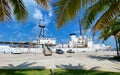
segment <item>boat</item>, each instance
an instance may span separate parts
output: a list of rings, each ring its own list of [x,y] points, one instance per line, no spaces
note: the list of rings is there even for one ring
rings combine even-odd
[[[57,50],[55,49],[60,49],[64,51],[65,52],[66,52],[71,49],[72,50],[75,52],[79,52],[92,51],[107,51],[111,50],[111,46],[106,46],[103,44],[94,44],[93,40],[90,38],[85,37],[87,36],[82,36],[76,37],[76,35],[74,34],[70,34],[70,36],[71,40],[66,44],[56,44],[56,40],[53,38],[39,38],[36,42],[35,40],[31,42],[0,42],[0,53],[5,54],[15,54],[30,53],[40,53],[44,52],[45,55],[49,55],[53,54],[50,52],[54,52]]]
[[[0,44],[0,53],[3,54],[15,54],[30,53],[41,53],[45,50],[43,49],[49,49],[47,50],[51,49],[48,47],[55,47],[56,45],[56,40],[53,38],[39,38],[36,42],[35,40],[31,42],[5,42],[1,41]],[[49,54],[51,54],[50,52]]]
[[[67,52],[69,50],[73,50],[74,52],[78,52],[93,51],[107,51],[111,50],[112,47],[110,46],[106,46],[103,44],[94,44],[93,40],[92,39],[85,36],[81,36],[77,37],[76,36],[75,34],[70,34],[70,36],[71,40],[66,44],[56,44],[56,40],[53,38],[39,38],[37,41],[35,40],[31,42],[0,42],[0,53],[3,54],[15,54],[30,53],[40,53],[44,52],[44,53],[47,57],[47,55],[51,55],[53,54],[51,53],[56,51],[56,49],[60,49],[64,51],[65,52]]]
[[[85,36],[80,35],[78,38],[74,33],[72,34],[70,34],[70,41],[66,44],[58,44],[56,47],[56,49],[60,49],[65,51],[66,52],[69,50],[73,50],[75,52],[79,52],[92,51],[107,51],[111,50],[112,47],[110,46],[105,46],[105,44],[95,44],[92,39]]]

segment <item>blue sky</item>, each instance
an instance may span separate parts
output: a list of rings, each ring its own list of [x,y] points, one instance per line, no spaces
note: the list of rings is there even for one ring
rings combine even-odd
[[[79,35],[79,28],[78,19],[79,17],[82,18],[83,12],[80,12],[80,16],[77,16],[75,20],[73,21],[68,22],[66,25],[61,28],[62,29],[57,30],[57,25],[54,18],[54,13],[52,9],[51,9],[48,11],[46,11],[46,10],[42,8],[38,5],[32,0],[24,0],[24,2],[26,6],[29,13],[29,17],[28,18],[25,22],[21,23],[17,22],[14,18],[14,17],[13,15],[13,20],[12,20],[8,22],[0,22],[0,41],[29,41],[36,40],[38,38],[39,32],[40,30],[38,26],[39,20],[39,19],[43,20],[40,22],[46,26],[45,31],[45,37],[55,38],[57,41],[57,43],[65,43],[69,41],[70,39],[69,34],[72,33],[76,33],[78,37]],[[111,46],[115,47],[115,42],[113,38],[114,37],[110,37],[105,43],[107,45],[113,45]],[[101,40],[97,40],[97,38],[99,34],[96,34],[95,38],[94,36],[94,43],[101,43]],[[91,30],[88,30],[88,32],[86,34],[87,37],[91,37],[92,39],[92,34]]]

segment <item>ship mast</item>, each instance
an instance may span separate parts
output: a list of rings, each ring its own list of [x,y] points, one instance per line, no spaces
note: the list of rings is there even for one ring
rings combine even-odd
[[[79,23],[80,35],[82,35],[82,30],[80,22],[80,21],[79,19]]]
[[[38,40],[38,44],[40,44],[41,37],[42,38],[44,38],[44,31],[45,25],[41,24],[41,18],[39,21],[39,25],[38,25],[40,29]]]
[[[39,25],[40,29],[39,38],[44,37],[44,31],[45,25],[41,24],[41,18],[39,21]]]

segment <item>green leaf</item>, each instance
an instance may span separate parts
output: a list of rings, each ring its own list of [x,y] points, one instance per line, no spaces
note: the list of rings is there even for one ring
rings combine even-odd
[[[58,28],[62,27],[63,25],[69,21],[74,19],[76,17],[77,13],[80,9],[80,0],[61,0],[57,1],[54,5],[55,7],[56,21],[57,19]]]
[[[10,20],[11,18],[11,11],[8,0],[0,0],[0,21]]]
[[[22,0],[10,0],[11,5],[12,3],[14,14],[17,20],[21,22],[26,20],[28,16],[28,13],[24,4]]]
[[[49,0],[34,0],[39,4],[41,4],[39,5],[46,9],[50,9],[50,7]]]

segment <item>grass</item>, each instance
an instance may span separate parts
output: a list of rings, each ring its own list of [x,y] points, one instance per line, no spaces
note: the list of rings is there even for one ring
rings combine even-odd
[[[50,70],[48,69],[25,69],[21,70],[13,69],[0,69],[0,75],[51,75]],[[55,69],[54,72],[55,70],[55,74],[53,75],[120,75],[120,71],[119,73],[117,72],[110,72],[98,71],[88,70],[90,71],[84,70],[70,70],[66,69],[68,70],[62,69]]]

